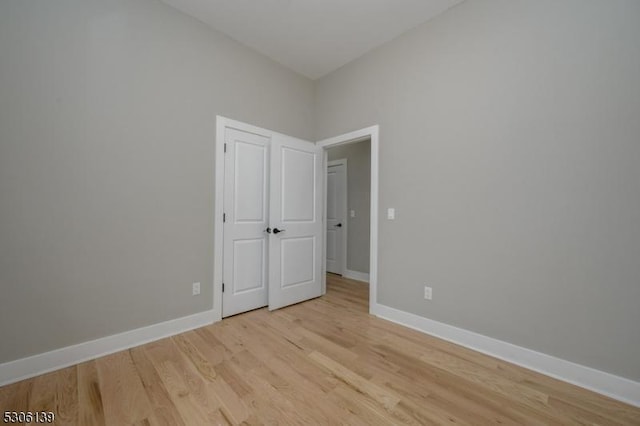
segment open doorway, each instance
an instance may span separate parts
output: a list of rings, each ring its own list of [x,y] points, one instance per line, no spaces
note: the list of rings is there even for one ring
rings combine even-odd
[[[326,220],[326,242],[327,272],[347,278],[369,283],[370,243],[370,160],[371,156],[370,138],[352,143],[328,148]]]
[[[325,227],[326,272],[343,276],[347,265],[347,234],[348,230],[347,223],[348,213],[347,180],[347,158],[341,158],[333,161],[329,156],[326,174],[326,220],[324,221]],[[329,153],[335,149],[331,148]]]
[[[325,273],[324,293],[334,290],[348,294],[359,286],[358,292],[362,295],[362,288],[366,288],[366,300],[369,312],[374,311],[376,304],[377,272],[378,184],[378,125],[318,142],[324,150],[325,187]]]

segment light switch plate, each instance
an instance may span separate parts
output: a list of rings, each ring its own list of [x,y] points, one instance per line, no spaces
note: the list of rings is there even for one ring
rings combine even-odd
[[[388,220],[394,220],[395,218],[395,208],[388,208],[387,215]]]
[[[355,210],[350,210],[350,217],[353,218],[357,215],[356,214]]]
[[[425,286],[424,289],[424,299],[428,300],[432,300],[432,288],[427,286]]]

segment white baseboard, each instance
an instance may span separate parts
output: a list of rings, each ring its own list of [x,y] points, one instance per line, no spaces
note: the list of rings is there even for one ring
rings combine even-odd
[[[558,379],[593,391],[635,406],[640,407],[640,383],[621,377],[515,345],[443,323],[429,319],[380,304],[375,304],[371,311],[376,316],[463,346]]]
[[[369,281],[369,274],[367,273],[351,270],[346,269],[343,276],[350,279],[366,282],[368,283]]]
[[[0,386],[12,383],[103,356],[204,326],[212,324],[216,318],[213,309],[195,314],[113,335],[40,354],[0,364]]]

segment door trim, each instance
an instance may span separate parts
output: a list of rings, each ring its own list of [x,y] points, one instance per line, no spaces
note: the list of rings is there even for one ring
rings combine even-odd
[[[379,124],[368,127],[316,142],[316,144],[324,149],[324,161],[323,166],[325,170],[325,181],[326,175],[328,158],[327,149],[336,146],[345,144],[358,142],[369,139],[371,144],[371,176],[370,183],[371,187],[370,216],[370,261],[369,284],[370,293],[369,304],[369,313],[374,314],[373,311],[377,304],[378,268],[378,221],[379,179]],[[326,293],[326,246],[324,246],[323,269],[323,294]],[[324,201],[326,206],[326,182],[324,188]],[[325,229],[326,227],[326,212],[325,214]]]
[[[343,206],[344,204],[343,219],[344,217],[343,224],[342,237],[340,243],[342,248],[341,253],[342,270],[340,272],[341,276],[345,276],[347,269],[348,227],[348,223],[349,219],[348,212],[348,163],[346,158],[336,159],[338,160],[327,161],[327,171],[329,166],[343,165],[345,174],[344,179]],[[325,236],[327,231],[326,222],[326,215],[327,203],[325,198],[323,207],[324,211],[323,215],[325,228]],[[325,171],[324,182],[324,188],[327,188],[327,179]],[[326,243],[326,236],[324,240]],[[326,249],[325,251],[325,258],[326,256]]]

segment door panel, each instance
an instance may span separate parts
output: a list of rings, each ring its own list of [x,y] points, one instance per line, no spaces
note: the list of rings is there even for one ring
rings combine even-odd
[[[227,128],[225,134],[227,149],[225,156],[225,191],[224,200],[225,210],[223,276],[224,287],[222,317],[229,316],[268,305],[268,252],[268,242],[265,230],[268,226],[269,176],[269,138],[233,129]]]
[[[343,274],[346,266],[345,240],[346,234],[346,168],[343,162],[339,164],[329,165],[327,172],[327,207],[326,250],[326,266],[327,272],[339,274]]]
[[[251,290],[260,289],[265,287],[266,255],[265,238],[257,239],[234,241],[234,249],[233,284],[230,288],[234,295],[240,294]],[[254,267],[246,267],[249,265],[254,265]]]
[[[272,310],[321,295],[321,254],[323,234],[321,188],[322,179],[321,162],[321,149],[312,143],[283,135],[275,134],[271,142],[270,221],[274,232],[270,235],[269,252],[269,309]]]
[[[314,260],[315,262],[315,237],[303,237],[299,238],[281,238],[281,260],[282,270],[280,286],[283,288],[299,285],[305,285],[311,283],[314,277],[313,272],[315,269]]]
[[[252,144],[240,140],[236,140],[235,145],[235,171],[234,175],[235,187],[235,222],[266,222],[266,213],[265,209],[266,187],[266,146]]]
[[[281,170],[282,174],[281,185],[281,200],[282,222],[311,222],[315,220],[316,204],[315,189],[315,180],[316,169],[315,165],[316,157],[315,153],[311,153],[287,147],[281,147]]]

